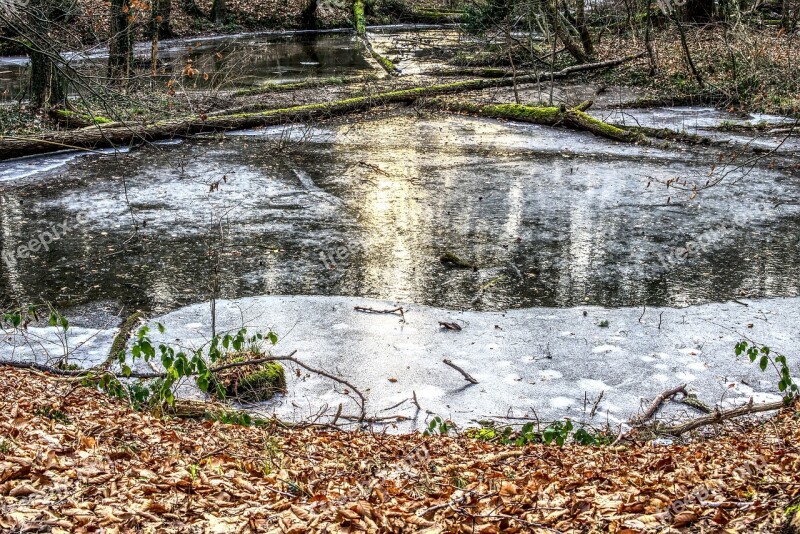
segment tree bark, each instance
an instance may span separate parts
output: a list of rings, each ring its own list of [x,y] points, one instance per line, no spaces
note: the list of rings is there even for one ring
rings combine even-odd
[[[128,0],[111,0],[110,7],[110,41],[108,71],[108,77],[113,84],[126,85],[131,73],[133,61],[133,34],[131,26],[131,20],[130,5]]]
[[[579,63],[587,63],[589,59],[582,46],[575,42],[567,27],[564,25],[567,23],[559,12],[555,3],[556,0],[547,0],[545,8],[547,19],[556,37],[561,40],[568,53]]]
[[[216,24],[222,24],[225,22],[226,12],[226,5],[225,0],[213,0],[211,11],[211,20]]]
[[[687,0],[683,8],[683,17],[686,22],[695,23],[705,23],[712,20],[714,13],[714,0]]]
[[[581,40],[582,45],[585,53],[588,57],[594,56],[595,53],[591,36],[585,16],[585,0],[577,0],[576,17],[576,24]]]
[[[67,89],[65,78],[59,68],[60,51],[57,40],[49,38],[52,27],[52,16],[57,6],[48,0],[34,0],[29,5],[29,14],[27,22],[30,33],[27,37],[30,59],[30,107],[35,110],[66,105]]]

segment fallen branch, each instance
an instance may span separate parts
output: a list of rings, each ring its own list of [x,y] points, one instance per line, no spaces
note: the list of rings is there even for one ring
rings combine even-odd
[[[688,396],[686,389],[686,383],[665,391],[656,397],[644,413],[629,420],[628,424],[632,426],[639,425],[648,421],[653,417],[664,402],[668,399],[681,392],[684,396]]]
[[[662,429],[661,432],[672,435],[677,436],[695,429],[705,426],[722,422],[726,420],[748,415],[770,411],[780,410],[786,406],[784,401],[754,405],[751,397],[748,404],[739,407],[724,411],[717,411],[711,414],[697,418],[682,424]]]
[[[469,382],[473,384],[478,384],[479,382],[473,377],[468,373],[448,359],[444,359],[443,362],[444,363],[457,371]]]
[[[450,111],[467,113],[487,117],[513,120],[549,126],[563,126],[571,129],[590,132],[598,136],[621,142],[648,144],[648,140],[644,135],[603,122],[589,115],[577,108],[569,109],[561,107],[537,107],[518,104],[495,104],[481,105],[464,102],[453,102],[437,100],[426,104]]]
[[[367,110],[386,104],[411,102],[419,99],[490,88],[536,83],[544,77],[549,79],[564,78],[576,73],[612,67],[643,57],[642,53],[613,60],[572,66],[551,74],[547,73],[532,74],[509,79],[492,80],[478,79],[364,95],[337,101],[303,105],[246,113],[233,113],[215,116],[203,115],[186,116],[143,125],[118,122],[67,131],[51,132],[29,137],[0,136],[0,160],[67,149],[94,149],[102,147],[128,146],[141,143],[209,132],[233,130],[276,125],[342,115]]]
[[[348,381],[331,374],[323,370],[311,367],[293,356],[298,351],[294,351],[287,356],[269,356],[261,358],[218,366],[210,369],[211,374],[232,368],[255,365],[267,362],[284,361],[292,362],[308,371],[339,383],[351,389],[359,398],[361,422],[366,416],[366,398],[357,388]],[[23,369],[33,369],[53,375],[81,378],[93,375],[95,370],[91,369],[77,370],[63,370],[51,366],[30,362],[0,361],[0,366],[6,366]],[[149,373],[131,372],[129,376],[122,373],[112,373],[116,378],[156,379],[166,377],[166,373],[159,373],[155,372]],[[100,370],[104,374],[108,372]]]
[[[404,311],[403,307],[398,307],[393,309],[379,310],[369,307],[355,306],[353,310],[364,313],[383,314],[393,314],[399,312],[400,316],[404,319]]]

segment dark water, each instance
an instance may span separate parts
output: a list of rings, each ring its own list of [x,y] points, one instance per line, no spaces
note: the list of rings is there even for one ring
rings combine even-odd
[[[99,303],[161,311],[207,299],[217,271],[223,298],[268,294],[348,295],[403,300],[449,308],[497,309],[539,306],[607,305],[682,305],[750,297],[793,296],[800,293],[800,179],[776,170],[756,168],[744,179],[705,191],[695,198],[651,183],[674,176],[705,176],[713,158],[705,153],[669,153],[611,144],[584,134],[465,118],[390,117],[310,129],[300,127],[145,148],[126,155],[84,157],[50,171],[0,183],[0,244],[6,255],[58,223],[84,220],[44,250],[1,264],[0,293],[5,301],[55,300],[65,306]],[[439,258],[448,251],[477,264],[478,270],[448,268]]]
[[[295,32],[255,35],[251,34],[188,40],[165,41],[161,43],[159,57],[160,63],[159,72],[165,80],[175,78],[187,89],[247,87],[267,82],[289,82],[312,78],[355,75],[365,73],[371,69],[350,32]],[[26,58],[0,58],[0,99],[12,100],[18,98],[25,91],[28,63]],[[85,53],[65,53],[80,72],[95,74],[105,71],[107,57],[104,51],[92,51]],[[136,66],[141,73],[150,74],[150,49],[148,43],[139,43],[136,47]],[[190,63],[197,72],[190,77],[183,72]]]

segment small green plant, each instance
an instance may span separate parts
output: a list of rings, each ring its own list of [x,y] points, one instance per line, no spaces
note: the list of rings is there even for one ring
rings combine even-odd
[[[741,341],[735,345],[735,354],[739,356],[746,353],[752,363],[758,361],[759,367],[763,373],[768,367],[772,366],[780,377],[778,384],[778,390],[784,394],[784,400],[787,404],[800,394],[800,389],[797,384],[793,381],[789,367],[785,356],[779,354],[773,355],[768,346],[759,346],[756,344],[745,341]]]
[[[440,416],[436,416],[429,422],[427,429],[422,433],[427,436],[434,435],[449,435],[450,430],[453,428],[451,421],[447,420],[442,420]]]
[[[530,422],[524,425],[516,436],[512,437],[508,432],[508,427],[504,433],[505,437],[504,444],[513,444],[517,446],[523,446],[534,443],[541,442],[543,436],[534,430],[534,423]]]
[[[0,454],[6,454],[10,453],[11,449],[11,445],[8,441],[4,439],[0,439]]]
[[[480,441],[492,441],[498,438],[499,435],[496,429],[489,427],[482,427],[480,428],[471,428],[465,431],[466,436],[472,439]]]
[[[598,324],[598,326],[602,328],[606,328],[609,327],[610,324],[608,320],[601,320]]]
[[[58,422],[69,424],[70,420],[66,414],[62,411],[58,409],[51,406],[44,406],[35,409],[33,413],[38,416],[42,417]]]
[[[550,444],[554,442],[559,446],[563,446],[573,429],[573,425],[571,421],[567,419],[563,421],[556,421],[547,426],[542,433],[542,438],[546,444]]]
[[[582,427],[573,434],[573,440],[578,444],[587,446],[594,445],[594,446],[607,445],[613,442],[614,437],[604,432],[591,432]]]
[[[127,352],[122,351],[116,356],[124,377],[130,377],[134,375],[132,367],[137,360],[142,359],[147,362],[158,358],[165,370],[163,376],[135,381],[121,381],[112,374],[106,372],[100,375],[88,374],[83,381],[84,385],[100,389],[111,395],[127,401],[136,409],[149,409],[161,413],[165,407],[175,406],[174,389],[180,381],[192,377],[203,392],[208,392],[210,388],[214,388],[214,394],[219,398],[225,398],[226,392],[222,384],[214,380],[211,365],[222,360],[232,351],[240,352],[246,347],[255,347],[265,340],[275,345],[279,339],[272,330],[265,335],[260,333],[248,337],[246,328],[240,329],[236,334],[217,335],[211,339],[206,353],[202,348],[190,352],[178,351],[163,342],[156,347],[149,336],[150,328],[145,325],[138,330],[130,352],[130,361]],[[238,416],[230,423],[252,425],[251,421],[244,421],[244,417]],[[160,333],[165,333],[165,327],[158,322],[156,327]]]

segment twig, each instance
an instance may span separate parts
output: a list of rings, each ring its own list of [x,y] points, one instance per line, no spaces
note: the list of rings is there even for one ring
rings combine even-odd
[[[339,403],[336,414],[335,415],[331,423],[331,425],[335,426],[342,413],[343,406],[342,403]]]
[[[591,419],[595,416],[597,408],[598,408],[599,404],[603,398],[604,394],[604,390],[603,389],[594,404],[590,413],[590,419]]]
[[[639,416],[635,416],[629,420],[628,424],[632,426],[641,424],[651,419],[665,401],[678,393],[682,393],[685,397],[688,395],[685,389],[686,388],[686,384],[681,385],[665,391],[656,397],[645,412]]]
[[[412,391],[412,396],[413,402],[416,406],[419,411],[423,411],[423,410],[420,405],[417,398],[416,393],[415,391]]]
[[[457,371],[469,382],[473,384],[478,384],[479,382],[468,373],[448,359],[444,359],[443,362],[444,363]]]
[[[403,307],[398,307],[393,309],[381,310],[377,310],[370,307],[355,306],[354,309],[356,311],[365,313],[386,314],[393,314],[399,312],[400,316],[404,319],[404,311]]]

